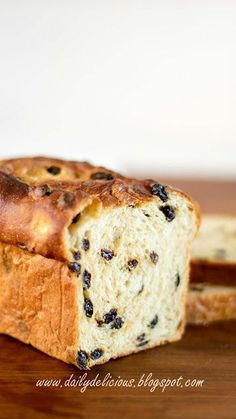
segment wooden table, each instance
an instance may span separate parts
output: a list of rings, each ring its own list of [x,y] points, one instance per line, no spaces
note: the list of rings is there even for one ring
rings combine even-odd
[[[148,387],[127,388],[123,387],[105,387],[89,388],[83,393],[79,387],[35,387],[38,379],[60,379],[62,383],[72,375],[78,379],[83,373],[72,366],[65,364],[50,357],[7,336],[0,336],[0,363],[1,367],[0,388],[0,417],[5,419],[26,418],[81,418],[85,419],[102,418],[106,419],[125,418],[179,418],[236,419],[236,322],[228,322],[205,327],[188,327],[184,338],[179,342],[139,353],[110,362],[102,366],[95,367],[87,373],[90,380],[98,375],[102,380],[109,372],[115,380],[120,376],[124,380],[134,378],[137,384],[143,374],[152,374],[154,379],[177,379],[182,375],[184,383],[187,379],[204,379],[203,387],[167,387],[164,392],[158,387],[152,393]],[[236,183],[187,182],[178,180],[169,182],[191,193],[200,203],[204,211],[236,213]]]

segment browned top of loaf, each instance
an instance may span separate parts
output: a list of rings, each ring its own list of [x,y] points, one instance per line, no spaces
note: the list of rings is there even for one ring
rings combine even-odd
[[[75,216],[88,205],[98,202],[105,206],[137,205],[141,202],[152,199],[151,187],[155,182],[151,180],[140,181],[126,178],[114,172],[101,167],[95,167],[86,162],[67,161],[42,157],[22,158],[0,161],[0,241],[20,246],[32,252],[63,261],[71,259],[66,243],[66,231]],[[190,208],[196,210],[199,220],[199,213],[197,207],[189,197],[181,192],[177,192],[188,198]],[[169,186],[166,191],[174,191]]]

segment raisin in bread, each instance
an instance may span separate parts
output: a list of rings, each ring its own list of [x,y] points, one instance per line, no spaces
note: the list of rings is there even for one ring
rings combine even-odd
[[[0,332],[8,334],[66,362],[85,368],[125,355],[181,338],[185,324],[185,309],[188,285],[191,244],[199,224],[199,210],[195,203],[183,193],[148,180],[142,182],[125,178],[113,172],[84,163],[68,162],[44,158],[7,160],[0,163]]]
[[[190,288],[187,305],[188,324],[206,324],[215,321],[236,319],[236,218],[232,216],[214,215],[203,215],[202,224],[199,232],[193,244],[191,267],[191,277]]]

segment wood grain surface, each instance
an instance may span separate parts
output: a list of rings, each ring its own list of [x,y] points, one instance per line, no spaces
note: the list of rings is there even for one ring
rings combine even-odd
[[[236,419],[236,322],[227,322],[205,327],[188,327],[182,341],[112,361],[104,365],[95,367],[86,374],[90,381],[98,375],[97,379],[103,380],[109,374],[116,381],[119,377],[124,381],[134,379],[135,387],[111,387],[107,386],[89,387],[83,392],[81,387],[64,386],[64,383],[71,377],[78,380],[84,373],[69,365],[65,364],[7,336],[0,336],[0,417],[5,419],[12,418],[80,418],[85,419],[102,418],[106,419],[125,418],[174,418],[190,419],[194,418]],[[213,212],[236,213],[236,183],[171,180],[167,182],[183,189],[199,201],[204,212]],[[137,385],[143,377],[147,378],[150,373],[149,380],[165,379],[176,380],[182,377],[180,387],[175,386],[164,389],[157,386],[154,391],[150,391],[152,387]],[[42,379],[61,380],[58,386],[36,386],[37,381]],[[185,382],[189,380],[204,380],[202,387],[186,387]]]

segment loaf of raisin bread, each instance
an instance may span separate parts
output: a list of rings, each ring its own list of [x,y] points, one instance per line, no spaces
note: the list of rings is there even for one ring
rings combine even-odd
[[[187,304],[187,316],[189,324],[207,324],[215,321],[228,320],[236,320],[236,219],[234,216],[214,215],[204,215],[202,218],[202,224],[198,234],[193,244],[191,267],[191,278],[190,287]]]
[[[149,180],[143,182],[125,178],[111,171],[85,163],[69,162],[41,157],[1,161],[0,168],[0,332],[8,334],[57,358],[82,368],[87,368],[114,358],[180,339],[184,331],[191,245],[199,224],[199,207],[183,193]]]

